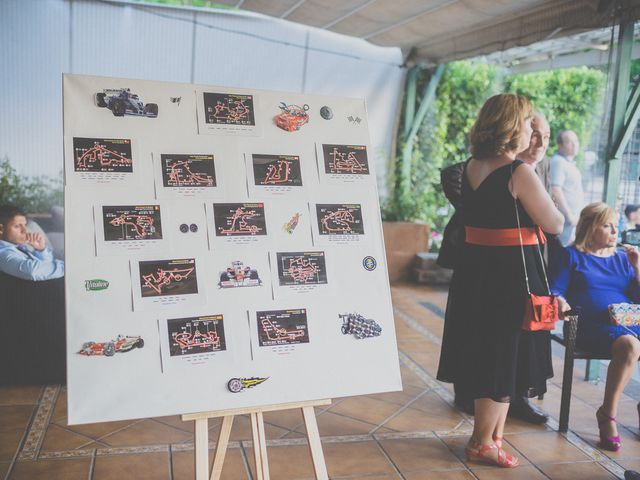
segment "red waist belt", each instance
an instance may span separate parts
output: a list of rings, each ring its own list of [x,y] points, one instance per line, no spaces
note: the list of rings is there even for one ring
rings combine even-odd
[[[520,240],[519,230],[520,230],[523,245],[530,245],[543,244],[547,241],[544,232],[538,227],[513,228],[501,229],[494,229],[465,226],[465,241],[470,244],[484,246],[520,246]]]

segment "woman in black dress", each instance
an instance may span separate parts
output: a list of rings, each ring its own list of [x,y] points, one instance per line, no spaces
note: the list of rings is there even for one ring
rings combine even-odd
[[[537,242],[539,237],[537,226],[548,233],[557,234],[562,230],[563,216],[555,207],[533,168],[515,159],[517,154],[527,148],[532,131],[531,126],[532,106],[525,97],[502,93],[489,99],[482,108],[470,133],[472,158],[466,164],[462,185],[462,205],[460,210],[465,228],[466,239],[460,253],[449,292],[438,379],[454,383],[474,398],[475,416],[474,429],[466,451],[469,459],[509,467],[516,467],[519,460],[502,450],[502,435],[511,397],[524,393],[530,398],[546,392],[546,381],[552,374],[549,331],[532,332],[522,330],[525,301],[527,293],[523,260],[526,264],[531,293],[547,294]],[[520,218],[521,234],[525,236],[524,247],[520,246],[516,209]]]

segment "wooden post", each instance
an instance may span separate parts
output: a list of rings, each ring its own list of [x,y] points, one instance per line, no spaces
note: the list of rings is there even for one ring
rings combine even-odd
[[[328,476],[318,429],[315,415],[314,406],[307,406],[302,408],[303,415],[307,434],[309,448],[313,463],[317,479],[328,479]]]
[[[195,420],[195,454],[196,462],[195,467],[197,479],[203,478],[204,479],[208,478],[208,418],[199,418]]]
[[[214,460],[211,476],[211,480],[218,480],[220,479],[229,439],[233,423],[234,415],[224,416],[216,445]]]
[[[206,412],[182,415],[182,421],[195,421],[195,466],[196,480],[219,480],[221,475],[233,421],[235,415],[249,414],[251,418],[253,448],[256,467],[256,476],[258,480],[270,480],[269,472],[267,450],[263,413],[298,408],[302,410],[307,435],[307,439],[314,467],[315,476],[317,480],[328,480],[328,476],[315,414],[314,407],[327,405],[331,404],[331,400],[318,400],[265,406],[258,408],[245,408]],[[208,433],[208,419],[224,417],[216,446],[213,466],[209,478]]]

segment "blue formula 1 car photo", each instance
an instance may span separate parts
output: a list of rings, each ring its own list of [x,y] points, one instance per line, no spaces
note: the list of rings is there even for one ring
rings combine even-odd
[[[120,89],[104,89],[103,92],[98,93],[94,96],[98,107],[107,108],[111,110],[114,116],[121,117],[125,115],[144,116],[154,118],[158,117],[158,105],[154,103],[145,104],[140,100],[138,95],[131,93],[129,88],[124,88]]]

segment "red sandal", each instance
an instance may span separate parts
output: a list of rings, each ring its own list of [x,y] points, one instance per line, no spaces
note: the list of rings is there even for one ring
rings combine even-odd
[[[597,446],[605,450],[616,452],[620,450],[622,444],[620,436],[608,436],[604,434],[603,435],[602,426],[609,422],[617,423],[615,417],[611,417],[605,414],[602,410],[602,405],[596,412],[596,418],[598,423],[600,440]]]
[[[467,445],[466,450],[467,460],[471,461],[475,461],[491,465],[494,465],[505,468],[516,468],[519,464],[519,460],[518,458],[507,453],[500,447],[495,444],[488,444],[484,445],[480,444],[472,444],[471,442]],[[486,454],[493,449],[497,450],[497,458],[493,458]]]

